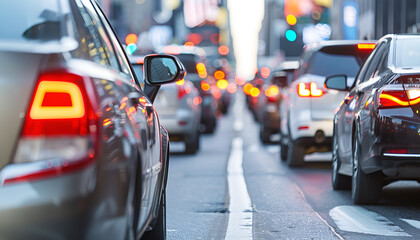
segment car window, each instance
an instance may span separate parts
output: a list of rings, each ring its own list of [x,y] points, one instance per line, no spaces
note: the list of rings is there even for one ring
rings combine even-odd
[[[10,41],[25,41],[36,40],[47,41],[60,39],[65,32],[65,24],[63,24],[64,16],[59,5],[57,0],[34,1],[32,0],[22,0],[18,1],[0,1],[0,39]]]
[[[416,67],[420,66],[420,45],[418,39],[398,39],[398,41],[396,41],[396,49],[395,58],[396,64],[395,64],[397,68],[402,67]]]
[[[187,71],[187,73],[198,73],[197,70],[196,66],[198,61],[198,57],[196,55],[192,54],[179,54],[177,56],[181,62],[182,62],[185,67]]]
[[[376,51],[372,53],[373,55],[368,67],[362,79],[361,79],[360,83],[365,82],[374,77],[375,73],[377,70],[379,61],[380,61],[383,54],[384,54],[385,48],[385,43],[383,42],[374,50]]]
[[[110,68],[112,67],[112,63],[114,60],[114,68],[115,66],[115,59],[112,53],[112,47],[111,49],[106,45],[104,40],[97,30],[100,25],[100,23],[89,14],[86,8],[82,5],[78,4],[79,11],[73,11],[76,12],[80,12],[80,19],[78,18],[75,19],[78,30],[81,33],[79,37],[79,47],[71,53],[76,57],[87,58],[103,66]]]
[[[115,49],[115,54],[117,58],[121,68],[122,73],[128,78],[132,80],[136,79],[133,75],[130,68],[130,65],[126,57],[124,50],[123,50],[119,41],[116,37],[114,32],[108,21],[104,16],[102,11],[97,6],[97,12],[101,19],[103,24],[104,24],[106,30],[109,34],[110,40]],[[138,81],[137,84],[139,85]]]
[[[314,55],[310,63],[308,74],[309,73],[322,76],[329,76],[339,74],[344,74],[350,77],[355,77],[357,73],[360,68],[360,65],[355,55],[348,54],[333,54],[325,52],[319,51],[314,54]]]

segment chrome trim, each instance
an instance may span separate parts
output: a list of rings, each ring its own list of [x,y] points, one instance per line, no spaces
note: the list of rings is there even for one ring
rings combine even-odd
[[[392,157],[420,157],[420,154],[403,154],[389,153],[385,153],[382,155]]]

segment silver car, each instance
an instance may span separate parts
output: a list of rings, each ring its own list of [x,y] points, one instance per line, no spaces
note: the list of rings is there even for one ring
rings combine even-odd
[[[152,103],[160,84],[176,81],[184,77],[185,69],[175,57],[159,55],[148,56],[145,60],[146,83],[143,91],[132,73],[128,60],[111,27],[96,2],[92,0],[17,0],[19,1],[0,1],[0,22],[10,24],[0,32],[0,133],[0,239],[140,239],[164,239],[166,235],[165,204],[165,192],[168,167],[168,134],[160,124]]]
[[[201,105],[202,99],[198,91],[191,81],[183,79],[175,83],[161,86],[154,105],[159,115],[159,119],[165,127],[169,134],[171,141],[181,141],[185,143],[185,153],[190,154],[194,154],[199,150],[200,134]],[[143,75],[143,61],[141,56],[130,56],[130,60],[138,79],[142,79]]]

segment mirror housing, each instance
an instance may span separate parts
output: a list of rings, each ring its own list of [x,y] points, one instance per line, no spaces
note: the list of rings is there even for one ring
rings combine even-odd
[[[347,76],[345,75],[333,75],[327,77],[324,83],[324,87],[330,89],[332,89],[342,91],[349,91],[350,89],[351,88],[347,86]]]
[[[278,86],[283,88],[288,86],[287,77],[287,72],[285,71],[278,71],[274,72],[272,77],[270,82]]]
[[[165,84],[178,81],[184,78],[186,74],[186,70],[183,64],[175,56],[163,54],[152,54],[144,57],[144,83],[145,81],[144,90],[145,93],[153,103],[155,99],[161,84]]]

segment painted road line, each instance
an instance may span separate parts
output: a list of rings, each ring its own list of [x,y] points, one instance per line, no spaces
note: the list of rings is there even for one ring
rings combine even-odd
[[[407,223],[413,227],[418,228],[416,229],[420,229],[420,221],[416,220],[408,219],[405,219],[401,218],[399,219]]]
[[[243,171],[242,162],[243,164],[243,139],[239,137],[233,138],[231,152],[229,157],[227,170],[228,174],[228,184],[230,200],[229,205],[229,220],[225,239],[242,239],[240,240],[252,239],[253,211],[251,201],[248,193]]]
[[[341,230],[345,231],[377,235],[383,236],[402,237],[409,237],[411,236],[402,229],[396,225],[388,219],[381,215],[358,206],[338,206],[330,210],[329,214],[334,221]]]

